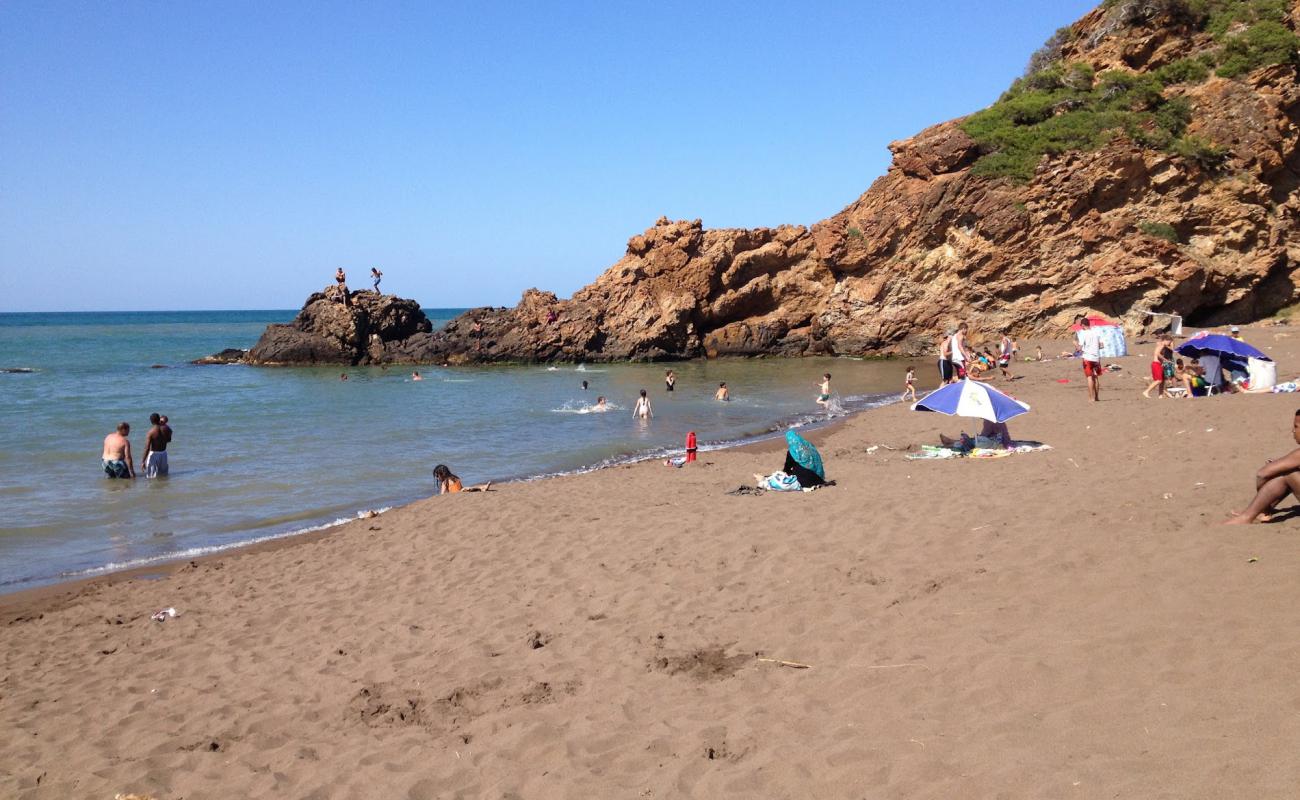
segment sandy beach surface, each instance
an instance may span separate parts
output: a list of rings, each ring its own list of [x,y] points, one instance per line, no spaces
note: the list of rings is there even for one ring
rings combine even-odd
[[[677,470],[653,462],[420,502],[300,543],[184,564],[161,578],[99,581],[0,599],[0,797],[106,799],[129,791],[163,800],[206,798],[1168,798],[1295,797],[1300,780],[1298,519],[1238,529],[1218,524],[1253,495],[1253,472],[1268,458],[1289,452],[1297,395],[1250,395],[1188,401],[1143,400],[1150,346],[1132,343],[1121,373],[1104,378],[1101,404],[1087,404],[1078,361],[1019,364],[1010,390],[1034,409],[1011,424],[1015,438],[1049,442],[1053,450],[990,460],[907,461],[902,450],[974,424],[893,405],[813,435],[838,486],[807,494],[727,495],[783,461],[778,445],[704,454],[700,464]],[[1289,377],[1300,363],[1300,331],[1282,327],[1249,329],[1245,338],[1271,353]],[[158,624],[149,614],[173,606],[180,616]]]

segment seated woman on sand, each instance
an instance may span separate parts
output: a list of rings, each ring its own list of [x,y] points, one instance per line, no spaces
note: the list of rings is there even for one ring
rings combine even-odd
[[[783,469],[768,476],[754,474],[758,487],[776,491],[791,491],[814,488],[827,484],[821,456],[815,447],[792,429],[786,432],[787,450],[786,457]]]
[[[438,485],[439,494],[464,492],[491,491],[492,482],[467,488],[463,487],[460,478],[452,473],[446,465],[440,464],[433,469],[433,475]]]
[[[943,446],[953,448],[963,452],[975,449],[991,449],[998,450],[1011,448],[1013,441],[1005,422],[997,423],[984,419],[981,430],[973,439],[963,431],[959,439],[953,439],[941,434],[939,438]]]

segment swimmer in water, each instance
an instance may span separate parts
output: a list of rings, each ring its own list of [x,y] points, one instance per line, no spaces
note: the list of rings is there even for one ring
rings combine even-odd
[[[598,396],[592,411],[597,412],[604,412],[608,410],[605,396]]]
[[[588,381],[584,379],[581,383],[582,388],[584,391],[588,390]]]
[[[831,389],[830,382],[832,377],[830,373],[824,373],[823,379],[819,385],[819,395],[816,401],[819,405],[828,406],[831,395]]]
[[[729,401],[729,390],[725,382],[721,382],[718,389],[715,393],[715,400],[720,401]]]
[[[641,419],[649,419],[653,417],[651,405],[647,395],[647,391],[642,389],[633,411],[633,417]]]
[[[673,392],[675,387],[676,377],[674,371],[670,369],[665,372],[665,383],[667,392]]]
[[[423,378],[418,371],[413,371],[411,378],[412,381],[423,381]]]
[[[341,373],[340,376],[340,380],[343,381],[347,381],[349,376],[345,373]]]

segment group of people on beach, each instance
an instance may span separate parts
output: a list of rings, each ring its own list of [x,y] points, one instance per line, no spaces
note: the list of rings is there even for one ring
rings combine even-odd
[[[140,462],[142,470],[149,479],[166,476],[169,471],[167,449],[173,435],[167,416],[155,412],[150,414],[149,419],[151,426],[146,436],[144,450]],[[131,425],[124,421],[118,424],[115,430],[104,438],[102,453],[102,469],[109,479],[133,479],[137,477],[129,437]]]
[[[950,330],[941,338],[939,350],[938,367],[941,386],[968,378],[977,380],[997,367],[1003,377],[1009,380],[1015,379],[1009,367],[1019,349],[1018,344],[1009,333],[1004,333],[996,347],[996,355],[988,345],[976,346],[968,340],[968,323],[962,322],[954,329]],[[911,395],[915,398],[915,390],[911,388]]]

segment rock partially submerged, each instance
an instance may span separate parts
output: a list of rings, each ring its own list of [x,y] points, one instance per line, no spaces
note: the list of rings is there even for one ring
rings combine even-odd
[[[196,364],[217,364],[240,363],[274,366],[332,365],[354,365],[396,363],[427,363],[432,326],[416,301],[367,290],[350,292],[341,287],[331,287],[310,296],[292,323],[269,325],[254,347],[247,351],[231,349],[197,360]]]

